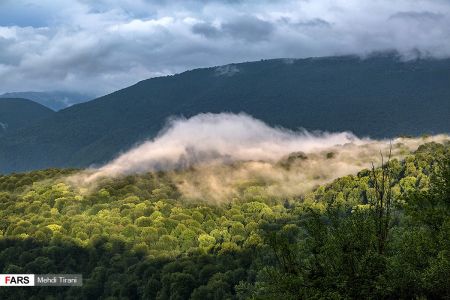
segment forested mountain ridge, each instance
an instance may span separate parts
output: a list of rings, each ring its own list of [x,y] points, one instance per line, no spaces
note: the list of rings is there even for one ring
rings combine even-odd
[[[78,103],[81,103],[94,98],[93,96],[72,92],[52,91],[54,92],[11,92],[0,95],[0,98],[22,98],[29,99],[40,104],[45,106],[55,111],[59,110]]]
[[[3,173],[52,167],[82,167],[105,162],[143,139],[154,137],[164,125],[168,117],[175,116],[189,117],[204,112],[245,112],[269,124],[294,129],[301,127],[312,130],[341,131],[351,131],[359,136],[386,137],[450,132],[448,117],[450,113],[450,60],[423,59],[403,61],[395,55],[377,55],[364,59],[352,56],[302,59],[283,59],[244,63],[194,70],[171,76],[148,79],[132,86],[86,103],[76,105],[58,112],[52,117],[0,138],[0,169]]]
[[[363,170],[357,174],[340,178],[307,194],[287,198],[268,196],[265,184],[251,182],[242,186],[240,196],[220,204],[210,204],[207,199],[191,200],[184,197],[164,171],[104,180],[88,193],[68,183],[65,177],[79,171],[55,169],[0,176],[0,268],[3,273],[82,273],[85,280],[83,288],[0,289],[0,296],[6,299],[14,293],[15,298],[39,299],[57,293],[61,297],[90,299],[94,298],[167,299],[292,299],[307,298],[368,299],[416,298],[443,299],[449,298],[448,272],[450,265],[450,145],[446,144],[430,143],[421,146],[402,161],[392,160],[383,169]],[[377,199],[375,183],[380,182],[383,170],[389,171],[392,202],[388,236],[384,250],[379,248],[378,220],[373,200]]]
[[[27,99],[17,98],[7,98],[3,99],[0,99],[0,136],[10,132],[34,123],[38,121],[51,116],[54,112],[50,109],[37,103]]]

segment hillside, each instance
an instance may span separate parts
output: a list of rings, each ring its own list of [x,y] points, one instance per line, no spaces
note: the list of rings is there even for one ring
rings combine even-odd
[[[416,60],[404,62],[394,55],[378,55],[362,60],[356,57],[338,57],[291,60],[283,59],[244,63],[189,71],[177,75],[150,79],[103,97],[65,109],[39,123],[0,138],[0,172],[20,171],[50,167],[82,167],[107,161],[137,142],[155,136],[170,116],[192,116],[202,112],[245,112],[272,125],[277,125],[293,129],[300,127],[313,130],[341,131],[348,130],[360,136],[385,137],[450,132],[448,117],[450,113],[450,60]]]
[[[55,111],[57,111],[67,107],[75,104],[84,102],[90,99],[95,98],[88,95],[72,92],[68,92],[54,91],[52,92],[11,92],[0,95],[0,98],[22,98],[29,99],[45,106]]]
[[[52,110],[32,101],[26,99],[12,98],[7,98],[3,99],[0,99],[0,136],[26,126],[31,125],[40,120],[50,117],[54,113]]]
[[[211,203],[208,198],[194,200],[184,197],[168,173],[158,172],[104,180],[87,194],[65,179],[78,171],[51,169],[0,177],[0,273],[35,274],[82,273],[84,280],[83,287],[18,289],[0,289],[1,299],[46,298],[57,293],[60,298],[98,299],[103,298],[154,299],[369,299],[447,299],[450,294],[448,282],[449,252],[450,144],[427,143],[401,161],[395,160],[374,171],[362,170],[356,175],[345,176],[305,194],[286,197],[271,196],[265,183],[247,182],[241,185],[239,195],[222,203]],[[378,217],[376,182],[382,184],[383,170],[389,170],[391,190],[383,192],[392,196],[389,233],[387,241],[381,236],[377,224],[385,220]],[[380,240],[386,242],[381,249]]]

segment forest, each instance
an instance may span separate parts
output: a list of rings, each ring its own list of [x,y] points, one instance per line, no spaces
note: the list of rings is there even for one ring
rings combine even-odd
[[[307,193],[290,196],[269,194],[264,182],[245,182],[240,185],[237,196],[222,202],[212,202],[207,199],[188,199],[178,188],[172,177],[163,172],[153,172],[103,179],[94,189],[87,191],[70,184],[65,178],[77,173],[78,169],[51,169],[0,176],[0,273],[39,274],[81,273],[84,279],[83,287],[0,288],[0,299],[394,299],[450,299],[450,143],[430,142],[422,145],[403,159],[385,157],[382,164],[316,187]]]

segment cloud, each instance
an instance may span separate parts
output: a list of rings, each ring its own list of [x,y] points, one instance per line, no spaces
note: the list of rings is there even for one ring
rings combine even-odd
[[[239,192],[240,187],[250,182],[262,185],[269,195],[278,196],[290,196],[302,194],[321,184],[329,182],[335,178],[355,173],[370,166],[371,162],[379,163],[381,151],[387,154],[390,142],[386,140],[361,139],[348,132],[334,133],[313,133],[302,130],[296,131],[270,127],[261,121],[244,114],[231,114],[227,113],[213,114],[208,113],[195,116],[189,119],[172,119],[165,129],[154,139],[143,143],[128,151],[102,167],[88,170],[69,178],[69,182],[84,188],[91,188],[106,178],[149,172],[164,171],[170,176],[184,195],[189,198],[210,199],[216,201],[230,199]],[[401,158],[425,142],[450,140],[448,136],[442,135],[427,138],[407,139],[401,138],[393,140],[393,158]]]
[[[196,165],[215,161],[226,162],[255,160],[274,161],[289,153],[299,151],[308,152],[315,151],[339,144],[355,143],[362,144],[362,140],[347,132],[331,134],[327,133],[313,134],[306,131],[295,132],[280,128],[271,128],[263,122],[245,114],[233,114],[227,113],[215,114],[207,113],[197,115],[189,119],[176,119],[170,120],[167,126],[155,139],[148,141],[121,155],[110,163],[95,171],[89,180],[105,176],[114,176],[151,171],[181,169]]]
[[[269,39],[270,34],[274,31],[275,27],[271,22],[265,21],[250,15],[242,16],[233,20],[225,22],[218,27],[215,26],[209,23],[200,23],[194,24],[191,28],[193,33],[198,34],[210,39],[223,38],[230,38],[238,40],[242,40],[248,42],[257,42]]]
[[[398,12],[391,16],[390,15],[390,19],[407,19],[421,21],[437,21],[443,18],[445,16],[439,13],[434,13],[426,11],[418,12],[413,11],[409,11],[407,12]]]
[[[207,38],[216,38],[220,36],[221,30],[217,28],[210,24],[204,23],[197,23],[199,24],[194,24],[192,27],[192,32],[196,34],[202,35]]]
[[[281,57],[290,58],[344,54],[359,54],[363,56],[371,52],[396,49],[405,55],[412,53],[426,53],[429,57],[450,57],[450,2],[441,0],[358,1],[354,0],[280,1],[230,1],[225,0],[195,1],[106,0],[94,1],[70,0],[56,3],[49,0],[0,1],[0,92],[27,90],[71,90],[99,94],[110,92],[149,77],[174,73],[197,67],[213,66],[237,62]]]
[[[240,72],[239,68],[237,66],[233,65],[229,64],[231,65],[227,65],[216,67],[215,72],[216,75],[219,76],[223,76],[230,77]]]
[[[244,16],[230,22],[224,23],[222,26],[222,30],[225,34],[229,34],[232,38],[244,40],[248,42],[256,42],[268,39],[270,34],[274,31],[275,26],[271,23],[252,16]]]
[[[315,19],[304,21],[302,21],[295,24],[298,26],[315,27],[315,26],[320,27],[325,27],[329,28],[333,25],[328,22],[324,20],[319,18],[315,18]]]

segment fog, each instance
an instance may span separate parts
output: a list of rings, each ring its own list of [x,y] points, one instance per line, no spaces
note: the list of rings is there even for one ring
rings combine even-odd
[[[171,176],[182,193],[189,198],[199,198],[220,201],[231,198],[239,192],[243,185],[251,183],[263,186],[268,195],[288,196],[302,194],[321,184],[329,182],[336,178],[357,172],[370,166],[372,162],[380,164],[380,153],[387,154],[392,144],[392,158],[401,158],[413,151],[421,144],[431,141],[443,142],[449,136],[442,135],[419,138],[399,138],[392,140],[374,140],[367,138],[359,138],[349,132],[330,133],[324,132],[311,132],[301,129],[297,131],[271,127],[263,122],[245,114],[234,114],[226,113],[216,114],[206,113],[187,119],[182,118],[169,120],[166,126],[156,138],[145,142],[122,154],[102,167],[89,169],[72,177],[71,181],[83,186],[93,186],[100,178],[113,177],[157,171],[164,171]]]

